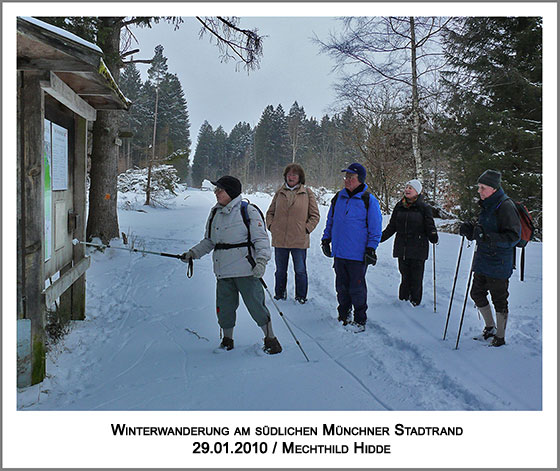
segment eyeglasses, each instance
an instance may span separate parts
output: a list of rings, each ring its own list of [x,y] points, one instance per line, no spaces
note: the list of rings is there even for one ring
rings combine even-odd
[[[358,174],[349,174],[347,173],[343,178],[346,180],[350,180],[358,176],[356,175]]]
[[[214,193],[217,194],[223,191],[226,191],[222,188],[217,187],[214,189]]]
[[[293,173],[288,173],[287,172],[286,177],[299,177],[299,174]]]

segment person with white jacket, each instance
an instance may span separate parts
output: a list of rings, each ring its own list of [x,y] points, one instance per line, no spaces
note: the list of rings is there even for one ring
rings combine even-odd
[[[271,257],[270,243],[263,220],[257,208],[242,201],[241,190],[241,182],[233,176],[224,176],[212,183],[216,186],[215,192],[217,203],[211,210],[206,226],[205,237],[196,245],[182,255],[182,261],[189,262],[190,259],[198,259],[213,251],[213,269],[217,279],[216,298],[216,310],[219,324],[223,332],[223,337],[219,348],[228,351],[234,348],[233,335],[240,293],[250,314],[265,335],[263,348],[266,353],[273,354],[280,353],[283,349],[273,333],[269,309],[266,307],[264,291],[260,279],[264,275],[267,264]],[[245,224],[242,212],[242,205],[246,205],[246,211],[249,227]]]

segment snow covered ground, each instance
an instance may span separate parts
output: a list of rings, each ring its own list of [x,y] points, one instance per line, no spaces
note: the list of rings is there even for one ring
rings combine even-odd
[[[510,283],[510,314],[505,347],[492,348],[472,339],[483,327],[470,298],[467,304],[458,351],[455,346],[473,248],[465,245],[446,341],[442,339],[460,242],[458,235],[442,233],[436,249],[437,313],[433,310],[432,258],[426,262],[423,303],[418,308],[397,299],[399,275],[392,253],[393,238],[379,246],[377,266],[368,268],[368,324],[365,333],[356,334],[345,331],[337,320],[332,261],[322,254],[319,243],[328,207],[320,206],[322,220],[311,236],[311,247],[308,251],[309,302],[301,306],[294,301],[293,272],[289,275],[288,300],[277,303],[311,361],[307,362],[267,295],[275,332],[285,351],[273,357],[262,353],[262,333],[241,303],[238,313],[234,351],[217,354],[213,352],[220,341],[214,306],[215,283],[210,255],[195,262],[193,278],[185,277],[185,265],[178,260],[108,248],[104,253],[91,249],[92,264],[87,273],[87,320],[73,323],[70,334],[48,354],[47,377],[42,384],[18,391],[17,408],[21,411],[541,411],[543,407],[543,366],[542,243],[529,243],[524,283],[515,271]],[[190,189],[180,193],[167,209],[144,207],[142,196],[120,195],[129,210],[119,210],[119,226],[136,248],[181,254],[201,239],[209,210],[215,201],[213,192]],[[265,212],[272,197],[257,193],[249,198]],[[264,278],[272,293],[274,282],[274,264],[271,260]],[[111,245],[124,248],[121,240]]]
[[[391,254],[393,239],[380,245],[378,265],[368,268],[368,326],[364,334],[346,332],[337,321],[332,260],[325,257],[319,248],[327,207],[322,205],[322,221],[312,235],[312,246],[307,254],[310,284],[309,303],[300,306],[293,299],[293,275],[288,285],[289,299],[277,303],[311,361],[307,362],[268,297],[274,325],[285,352],[271,357],[261,352],[262,334],[241,303],[235,335],[236,349],[226,354],[212,353],[220,341],[214,306],[215,279],[210,255],[195,262],[193,279],[185,276],[185,265],[178,260],[111,249],[102,252],[92,249],[92,265],[87,274],[87,321],[75,323],[69,336],[48,356],[48,378],[40,385],[18,394],[19,409],[63,410],[540,410],[542,406],[542,261],[540,243],[528,244],[525,282],[514,272],[510,287],[510,316],[505,347],[496,349],[471,339],[483,326],[470,299],[467,304],[459,349],[454,350],[473,247],[464,249],[446,341],[442,339],[461,237],[442,233],[436,251],[437,313],[433,312],[433,276],[431,259],[426,262],[423,304],[416,308],[396,297],[400,276]],[[130,210],[119,212],[119,224],[136,248],[180,254],[200,240],[214,196],[210,191],[189,190],[178,195],[169,210],[132,206],[147,212]],[[260,193],[249,198],[266,211],[271,197]],[[273,293],[274,263],[270,263],[264,278]]]

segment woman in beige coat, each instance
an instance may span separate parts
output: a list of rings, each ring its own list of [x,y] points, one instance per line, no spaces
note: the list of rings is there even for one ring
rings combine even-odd
[[[277,191],[266,214],[266,224],[272,235],[272,245],[275,249],[275,262],[276,266],[275,279],[275,299],[286,299],[287,272],[289,257],[291,253],[295,274],[295,299],[303,305],[307,300],[308,282],[306,267],[306,253],[309,246],[309,235],[315,228],[319,222],[320,216],[315,196],[311,190],[305,186],[305,174],[303,168],[297,164],[289,164],[284,170],[283,174],[285,182]]]

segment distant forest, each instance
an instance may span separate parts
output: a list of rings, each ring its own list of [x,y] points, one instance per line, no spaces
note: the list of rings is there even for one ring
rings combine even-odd
[[[368,170],[367,184],[387,211],[407,179],[417,177],[422,179],[427,197],[444,210],[464,218],[476,213],[476,179],[486,168],[502,171],[504,188],[509,195],[524,202],[540,225],[542,206],[542,19],[529,17],[463,18],[376,17],[344,19],[341,31],[326,42],[316,41],[320,51],[333,57],[338,72],[336,112],[319,118],[307,116],[303,103],[294,102],[287,112],[281,105],[267,105],[254,129],[246,121],[236,124],[228,135],[218,123],[216,127],[205,121],[198,132],[192,160],[187,100],[177,77],[168,72],[162,46],[157,47],[147,79],[143,84],[135,64],[124,65],[119,86],[134,103],[123,124],[133,132],[121,150],[129,167],[147,165],[153,154],[157,161],[174,164],[181,179],[196,187],[206,178],[213,179],[225,174],[237,175],[248,188],[271,190],[281,183],[283,167],[290,162],[300,163],[304,167],[309,185],[333,189],[341,186],[341,169],[353,161],[360,161]],[[158,101],[154,151],[153,146],[156,97]]]

